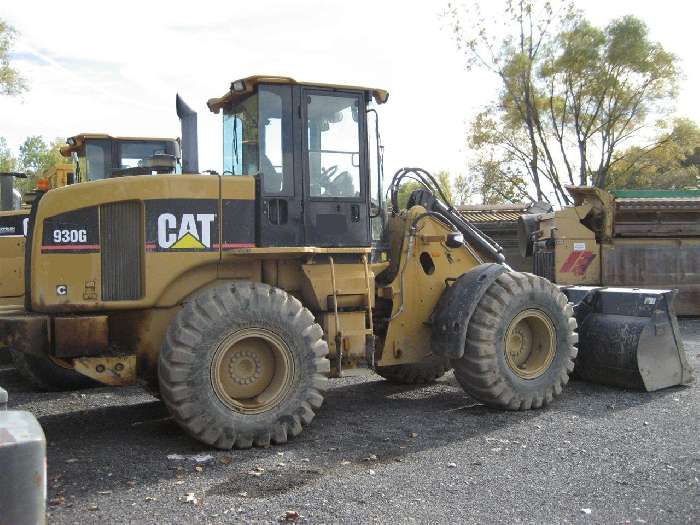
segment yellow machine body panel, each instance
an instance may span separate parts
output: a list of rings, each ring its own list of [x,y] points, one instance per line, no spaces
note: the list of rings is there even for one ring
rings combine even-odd
[[[95,141],[105,144],[110,143],[107,148],[110,152],[119,151],[127,155],[132,155],[120,148],[136,145],[159,147],[166,144],[175,154],[172,159],[166,159],[173,165],[168,171],[175,172],[179,153],[179,143],[177,139],[146,137],[114,137],[104,134],[85,133],[69,138],[67,144],[61,148],[61,154],[66,157],[74,156],[77,162],[72,164],[68,159],[43,171],[39,175],[47,184],[42,189],[53,191],[82,182],[96,182],[91,179],[108,179],[113,172],[114,163],[95,162],[95,173],[88,173],[87,148]],[[15,241],[5,241],[4,236],[26,235],[31,205],[38,192],[32,191],[24,194],[22,209],[0,212],[0,243],[7,244],[8,248],[3,250],[1,271],[0,303],[19,305],[23,304],[24,286],[24,263],[20,260],[24,253],[16,257],[14,247]],[[87,256],[78,258],[68,271],[61,270],[54,277],[59,281],[51,292],[41,291],[40,304],[51,303],[50,296],[55,295],[63,305],[82,294],[84,304],[96,301],[100,277],[99,250],[83,250]],[[75,197],[82,200],[93,190],[80,190],[76,192],[59,192],[50,199],[54,208],[69,210],[75,208],[71,202],[58,202],[54,200]],[[75,241],[81,245],[79,237],[81,228],[74,228],[69,225],[59,235],[68,235],[64,244],[71,245],[71,230],[76,236]],[[79,274],[85,276],[80,287],[73,281],[69,287],[66,283]],[[142,163],[146,169],[155,160],[147,158]],[[108,200],[114,197],[109,190],[101,196]],[[72,250],[59,250],[57,245],[52,253],[67,253]],[[49,256],[46,264],[53,264],[57,258]],[[68,293],[58,296],[55,290],[64,291],[64,286]],[[78,163],[83,164],[83,172],[79,175]],[[98,222],[95,218],[93,227],[98,228]],[[146,263],[153,264],[153,258],[147,259]],[[162,165],[154,169],[164,169]],[[82,303],[77,309],[84,308]]]
[[[138,370],[143,377],[154,378],[156,361],[166,328],[185,300],[195,292],[231,280],[265,282],[294,294],[331,329],[330,340],[339,332],[345,351],[345,367],[352,368],[364,357],[374,293],[375,270],[384,268],[387,264],[369,265],[370,247],[327,248],[310,246],[283,247],[257,247],[255,243],[255,179],[251,177],[232,177],[189,175],[163,175],[102,180],[49,191],[40,199],[32,242],[32,311],[60,314],[109,311],[111,315],[101,318],[113,348],[140,356]],[[336,306],[341,309],[358,308],[359,312],[334,314]],[[72,346],[80,344],[77,324]],[[82,319],[67,317],[63,327]],[[332,325],[328,325],[328,312],[333,313]]]
[[[136,288],[124,299],[109,302],[109,308],[127,309],[174,305],[167,299],[178,280],[184,279],[188,293],[216,278],[220,252],[219,230],[218,226],[220,183],[219,177],[187,176],[167,176],[133,177],[105,180],[53,190],[43,196],[33,242],[32,252],[42,254],[32,265],[32,303],[37,311],[54,311],[69,303],[74,311],[100,310],[110,298],[105,295],[103,277],[104,262],[108,264],[116,279],[128,279]],[[255,184],[252,178],[238,183],[242,186]],[[122,252],[119,246],[132,246],[129,252]],[[65,264],[65,254],[71,254],[69,266]],[[71,211],[66,212],[67,201]]]
[[[447,235],[451,230],[436,219],[428,217],[421,220],[417,234],[412,243],[408,231],[411,223],[426,210],[415,205],[411,210],[389,220],[390,238],[397,240],[390,257],[398,265],[392,280],[388,285],[378,289],[378,296],[392,301],[391,319],[382,345],[383,349],[378,365],[383,366],[420,362],[430,353],[431,328],[428,321],[441,295],[450,282],[483,262],[468,244],[457,248],[449,248],[446,244]]]
[[[540,220],[540,240],[549,240],[553,247],[553,265],[557,283],[571,285],[577,284],[584,285],[596,284],[600,282],[600,250],[594,232],[584,226],[581,222],[590,208],[587,204],[580,208],[565,208],[559,211],[543,215]]]
[[[70,163],[63,163],[52,166],[41,175],[48,180],[49,188],[53,189],[66,186],[70,184],[70,177],[74,172],[74,166]]]
[[[25,239],[23,235],[0,236],[0,267],[2,270],[0,273],[0,305],[21,304],[23,299],[25,286],[24,275],[24,265]]]
[[[535,273],[563,285],[584,285],[667,288],[680,290],[673,304],[680,315],[700,315],[700,274],[695,270],[700,262],[700,238],[697,234],[697,221],[700,216],[700,202],[691,198],[618,198],[598,188],[582,187],[568,187],[575,204],[552,213],[539,215],[535,246]]]

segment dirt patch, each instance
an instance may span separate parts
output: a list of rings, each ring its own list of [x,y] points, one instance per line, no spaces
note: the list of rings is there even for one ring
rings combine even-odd
[[[240,496],[250,498],[263,498],[282,494],[305,485],[322,477],[325,472],[321,469],[304,469],[281,468],[262,471],[257,475],[249,473],[252,471],[239,471],[224,482],[216,485],[207,490],[206,495]]]

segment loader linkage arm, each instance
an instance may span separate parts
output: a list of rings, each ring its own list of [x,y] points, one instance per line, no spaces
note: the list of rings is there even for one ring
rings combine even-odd
[[[427,211],[437,214],[451,226],[463,235],[465,241],[483,255],[497,263],[505,264],[505,258],[502,247],[463,218],[453,207],[432,175],[420,168],[400,168],[393,177],[389,190],[391,194],[392,213],[396,214],[399,208],[398,201],[398,191],[403,178],[407,178],[420,183],[423,187],[412,192],[407,203],[407,208],[417,205],[424,207]]]

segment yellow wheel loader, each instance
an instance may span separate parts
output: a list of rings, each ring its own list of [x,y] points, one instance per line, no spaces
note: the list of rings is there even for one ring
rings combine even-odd
[[[38,184],[43,191],[52,190],[79,183],[133,175],[150,175],[156,173],[181,173],[179,140],[169,138],[115,137],[103,134],[80,134],[69,138],[59,152],[70,161],[52,167],[42,173]],[[17,193],[13,195],[12,176],[22,176],[15,173],[0,177],[2,185],[2,211],[0,215],[0,308],[11,309],[24,304],[25,243],[31,204],[36,192],[25,194],[20,207]],[[36,387],[45,390],[67,390],[95,386],[95,382],[50,356],[37,357],[10,350],[14,363],[20,373]]]
[[[328,378],[373,370],[393,382],[416,383],[433,380],[450,368],[467,393],[489,406],[515,410],[544,407],[561,394],[573,369],[578,335],[572,305],[558,287],[540,276],[510,271],[498,246],[462,218],[451,206],[430,174],[414,167],[397,171],[389,185],[387,202],[382,177],[381,146],[377,144],[375,169],[370,168],[370,123],[378,130],[376,110],[369,106],[386,102],[388,93],[374,88],[297,82],[290,78],[257,76],[234,81],[224,96],[208,101],[210,110],[223,114],[223,175],[127,177],[74,185],[42,194],[32,204],[27,240],[25,307],[0,314],[0,344],[31,356],[52,357],[84,375],[109,386],[139,383],[158,393],[179,425],[198,441],[224,449],[279,444],[300,433],[321,407]],[[398,206],[398,189],[408,179],[420,182],[404,210]],[[184,117],[183,152],[196,152],[196,136]]]
[[[566,187],[574,200],[574,205],[554,212],[522,215],[519,222],[519,239],[523,256],[532,256],[534,264],[533,272],[562,286],[563,291],[576,303],[580,329],[592,337],[581,338],[576,369],[577,377],[613,385],[650,391],[691,381],[690,369],[679,337],[675,314],[692,315],[700,314],[700,276],[697,271],[700,261],[700,196],[698,192],[646,191],[625,192],[615,195],[594,187]]]

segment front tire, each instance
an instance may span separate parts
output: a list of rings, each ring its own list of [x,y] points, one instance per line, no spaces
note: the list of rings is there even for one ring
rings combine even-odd
[[[578,338],[572,306],[554,284],[544,278],[525,273],[509,272],[500,275],[483,296],[469,322],[464,354],[461,358],[453,360],[455,375],[459,383],[468,394],[487,405],[513,410],[521,410],[544,407],[560,395],[573,370]]]
[[[169,327],[159,360],[159,382],[162,399],[178,423],[191,435],[206,444],[225,449],[285,443],[289,436],[297,436],[310,423],[323,401],[322,393],[326,386],[329,367],[327,343],[322,339],[322,330],[310,312],[296,299],[282,290],[260,283],[239,281],[204,291],[185,304]]]

